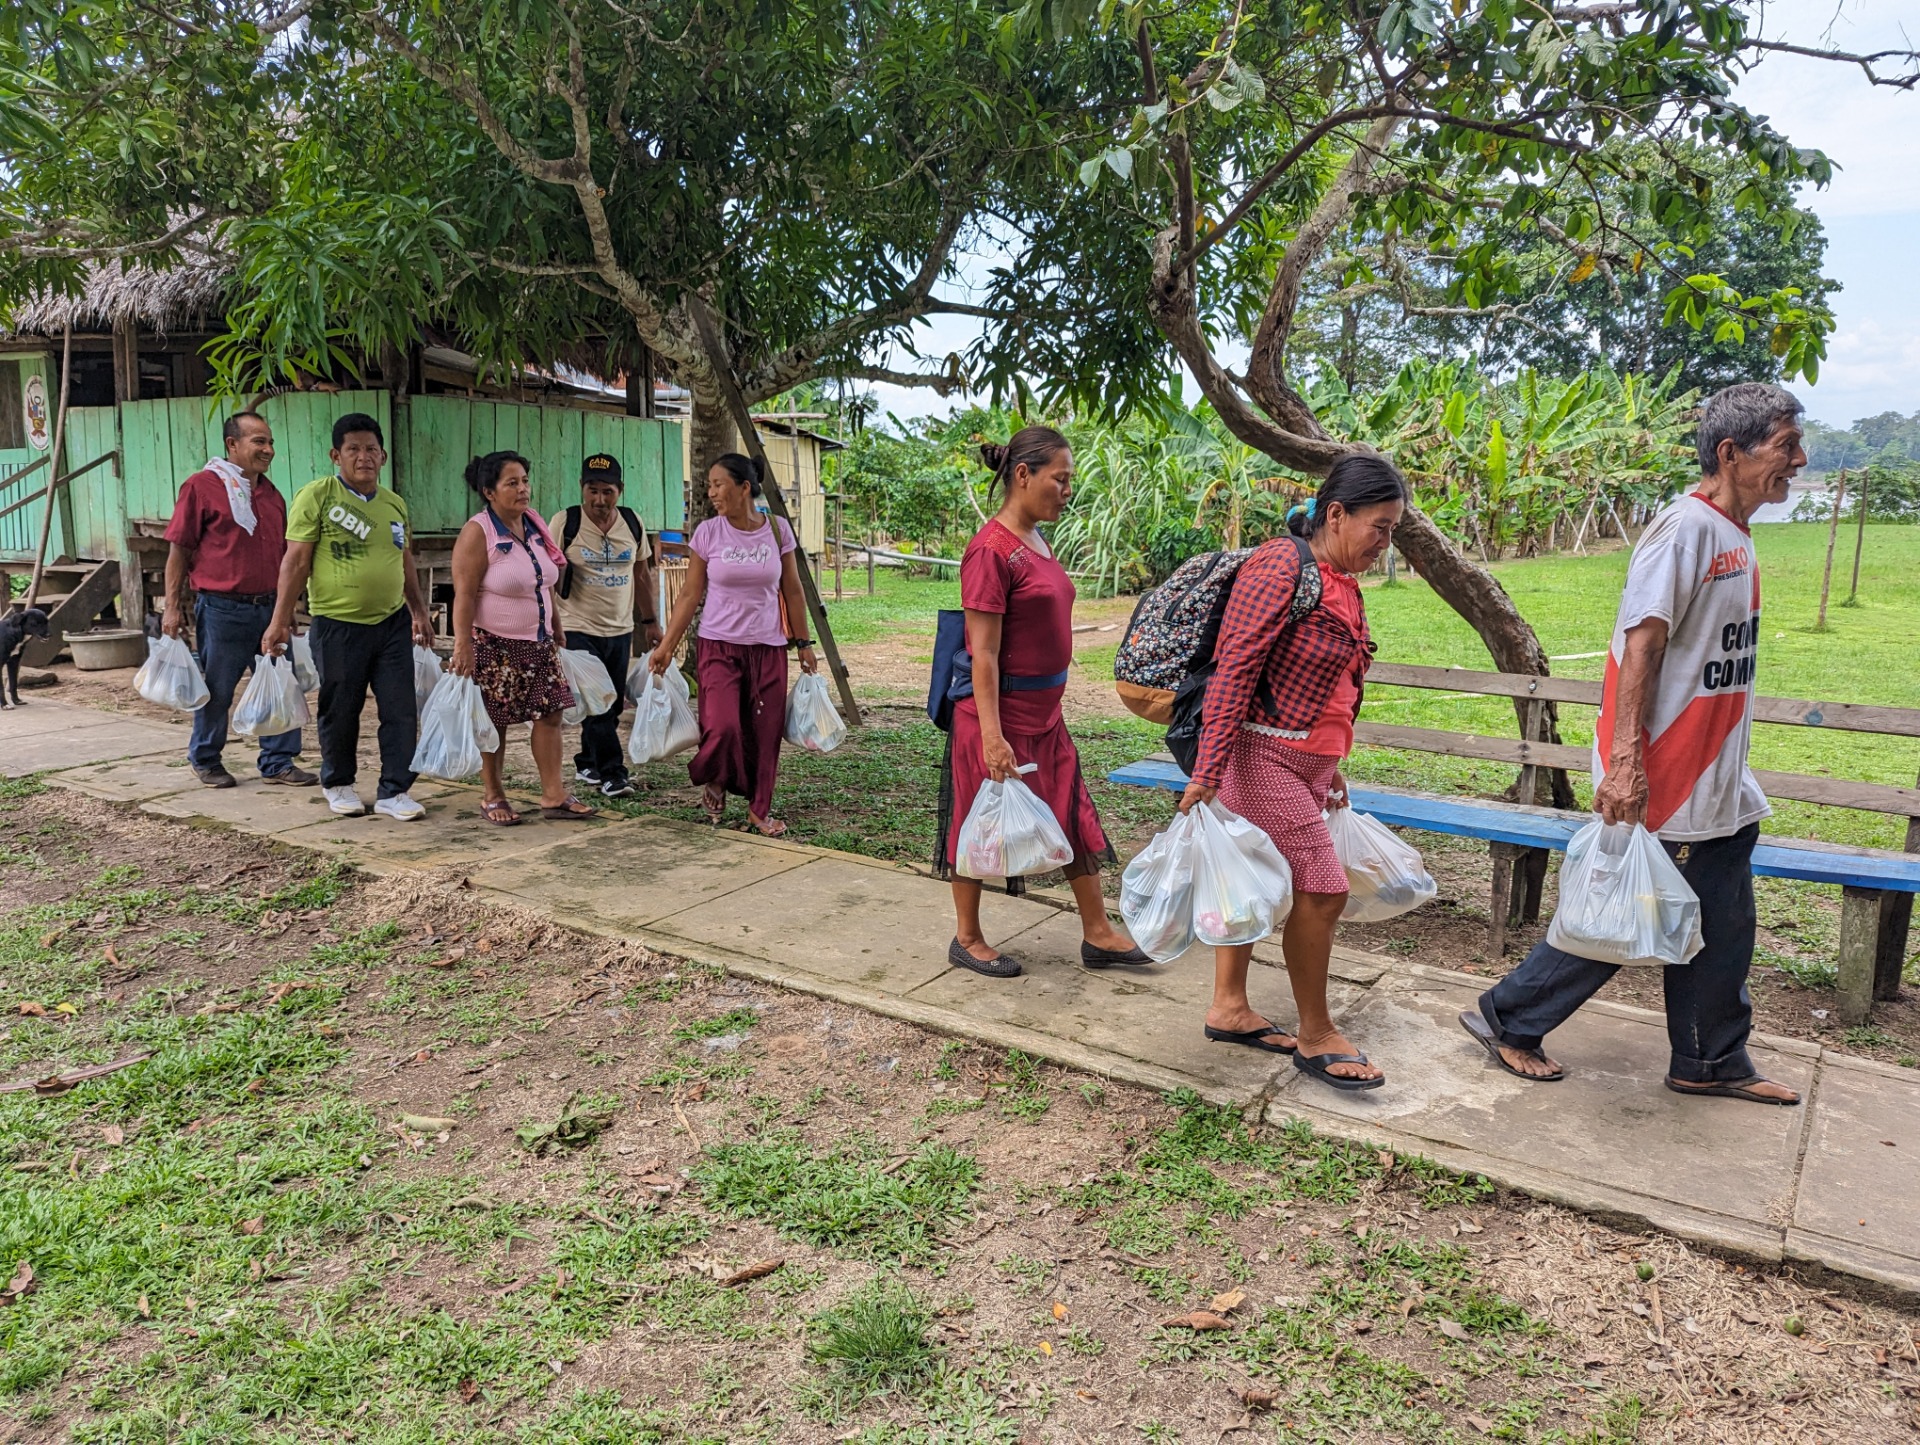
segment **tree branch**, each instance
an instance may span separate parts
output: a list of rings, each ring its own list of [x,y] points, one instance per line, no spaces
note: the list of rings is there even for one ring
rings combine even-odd
[[[920,373],[899,371],[888,368],[861,364],[856,366],[831,368],[832,374],[845,379],[882,382],[905,387],[932,389],[943,398],[957,392],[964,393],[971,389],[966,376],[950,373]]]
[[[119,259],[166,250],[187,240],[192,232],[225,218],[202,210],[161,235],[145,241],[105,245],[69,247],[39,245],[40,241],[75,233],[76,226],[66,222],[47,225],[12,235],[0,235],[0,248],[29,259],[53,259],[96,262]],[[194,249],[205,251],[205,245],[196,245]]]
[[[1753,38],[1737,42],[1736,49],[1783,53],[1856,65],[1862,69],[1870,84],[1912,91],[1920,84],[1920,51],[1891,49],[1863,54],[1858,54],[1801,46],[1790,43]],[[1893,60],[1915,68],[1905,76],[1880,76],[1874,69],[1875,63]],[[1687,47],[1697,52],[1713,53],[1713,47],[1696,43]]]
[[[1350,213],[1354,195],[1365,182],[1404,118],[1397,112],[1376,117],[1307,220],[1300,226],[1277,267],[1274,282],[1253,340],[1247,375],[1247,391],[1267,414],[1289,430],[1309,436],[1324,435],[1317,419],[1284,378],[1284,358],[1306,271]]]

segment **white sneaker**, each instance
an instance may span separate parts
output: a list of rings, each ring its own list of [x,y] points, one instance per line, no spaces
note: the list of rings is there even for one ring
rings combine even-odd
[[[323,793],[331,812],[341,816],[362,816],[368,811],[352,786],[324,787]]]
[[[402,821],[417,820],[424,817],[426,813],[425,808],[406,793],[388,798],[380,799],[374,804],[373,810],[374,814]]]

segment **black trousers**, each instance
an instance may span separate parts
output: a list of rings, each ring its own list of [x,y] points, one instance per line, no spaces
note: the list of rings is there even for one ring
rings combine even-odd
[[[1751,1030],[1752,1006],[1748,978],[1758,925],[1750,862],[1760,831],[1756,822],[1727,837],[1683,844],[1662,843],[1700,900],[1704,946],[1689,964],[1662,969],[1671,1056],[1669,1076],[1682,1083],[1740,1082],[1757,1074],[1745,1048]],[[1544,1036],[1567,1019],[1617,971],[1617,966],[1576,957],[1541,941],[1519,967],[1479,998],[1481,1013],[1502,1043],[1518,1049],[1540,1048]]]
[[[319,678],[317,721],[321,758],[320,778],[322,787],[353,786],[356,777],[361,715],[370,686],[378,709],[378,739],[381,767],[377,798],[384,799],[407,793],[418,776],[409,768],[417,741],[418,723],[412,656],[412,623],[404,606],[379,624],[361,624],[323,617],[315,618],[308,634]]]
[[[616,696],[613,703],[606,711],[585,719],[581,726],[580,748],[574,757],[575,770],[588,770],[603,781],[627,778],[628,765],[616,730],[627,698],[627,672],[631,661],[632,633],[602,637],[570,630],[566,635],[568,648],[589,652],[605,665],[614,684]]]

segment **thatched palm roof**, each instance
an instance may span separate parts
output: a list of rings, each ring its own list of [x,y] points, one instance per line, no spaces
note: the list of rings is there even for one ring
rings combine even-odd
[[[81,293],[76,298],[43,291],[9,308],[6,330],[18,335],[58,336],[67,325],[76,331],[108,331],[119,321],[130,320],[151,332],[195,331],[219,329],[234,265],[225,257],[189,253],[168,267],[124,266],[115,261],[89,264]]]

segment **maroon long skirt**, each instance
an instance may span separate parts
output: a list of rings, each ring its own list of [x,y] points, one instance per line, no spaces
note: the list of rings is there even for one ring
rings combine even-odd
[[[722,787],[726,793],[747,797],[752,814],[765,820],[771,812],[783,733],[788,676],[786,649],[766,644],[737,644],[702,638],[697,643],[698,716],[701,742],[688,767],[695,785]]]
[[[1076,855],[1061,871],[1068,878],[1097,873],[1102,863],[1116,860],[1082,775],[1077,750],[1058,711],[1054,713],[1051,725],[1036,733],[1006,728],[1001,729],[1019,764],[1036,763],[1039,770],[1020,779],[1053,811]],[[955,704],[939,806],[935,872],[941,878],[952,877],[959,831],[982,783],[987,779],[977,704],[969,697]],[[1008,878],[1008,893],[1024,892],[1023,879]]]

